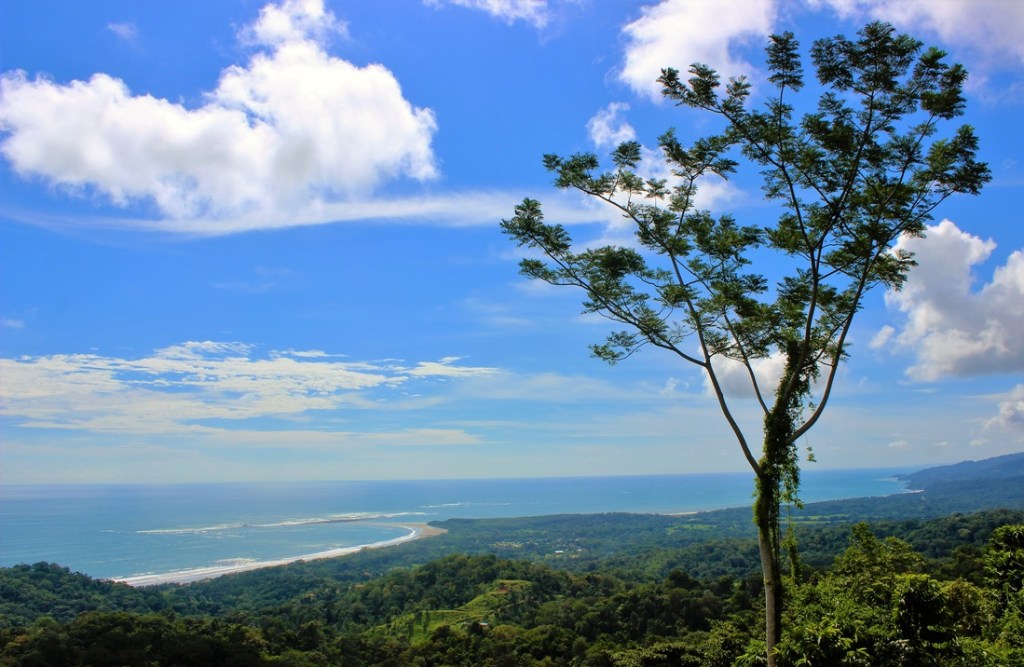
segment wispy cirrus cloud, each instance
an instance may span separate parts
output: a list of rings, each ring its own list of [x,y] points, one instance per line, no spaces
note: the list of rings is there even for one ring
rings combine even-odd
[[[223,429],[232,422],[243,431],[248,420],[298,420],[345,409],[420,407],[431,399],[412,402],[394,391],[422,379],[476,377],[496,373],[497,369],[465,366],[455,356],[408,366],[395,362],[381,363],[340,360],[321,351],[275,351],[259,356],[255,347],[244,343],[204,341],[173,345],[138,358],[105,356],[97,354],[70,354],[0,359],[0,373],[4,378],[0,415],[16,427],[79,430],[97,433],[197,433]]]
[[[4,207],[0,201],[0,208],[5,218],[36,226],[57,230],[86,228],[98,230],[129,231],[190,237],[211,237],[279,229],[359,222],[454,227],[495,226],[495,221],[512,216],[514,208],[525,196],[537,193],[528,191],[475,190],[418,196],[367,198],[329,202],[318,198],[298,205],[286,216],[279,211],[263,209],[218,216],[206,215],[188,218],[144,217],[129,215],[50,214]],[[622,219],[609,208],[598,206],[571,193],[550,192],[544,195],[545,215],[549,221],[568,225],[592,223],[614,223]]]
[[[107,25],[107,29],[115,34],[122,39],[128,42],[135,42],[138,36],[138,27],[132,22],[112,22]]]
[[[448,4],[484,12],[509,24],[522,20],[538,28],[546,27],[550,19],[550,8],[547,0],[424,0],[425,4],[437,7]]]
[[[456,362],[460,361],[459,357],[446,357],[436,362],[420,362],[415,367],[405,370],[412,377],[456,377],[485,376],[492,375],[498,372],[497,368],[455,366]]]

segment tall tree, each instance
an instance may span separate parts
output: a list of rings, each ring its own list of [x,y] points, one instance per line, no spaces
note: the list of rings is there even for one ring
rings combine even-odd
[[[595,154],[544,155],[544,166],[556,174],[556,187],[574,189],[610,204],[635,225],[637,245],[577,249],[563,226],[545,224],[540,202],[526,198],[501,228],[521,246],[540,251],[548,259],[523,259],[520,272],[529,277],[585,290],[584,312],[600,314],[626,327],[591,348],[597,357],[614,364],[647,345],[666,350],[705,372],[723,415],[755,477],[754,519],[758,530],[765,591],[768,664],[775,665],[773,648],[780,638],[783,601],[780,508],[797,500],[799,473],[797,442],[822,416],[848,348],[848,332],[869,291],[878,286],[899,290],[914,262],[910,254],[894,245],[902,235],[921,236],[937,205],[955,193],[977,194],[990,177],[987,165],[976,160],[977,140],[970,126],[961,126],[947,138],[936,137],[940,125],[964,113],[965,68],[944,62],[945,54],[883,23],[871,23],[853,40],[840,36],[816,41],[809,52],[820,87],[816,108],[796,117],[792,100],[805,84],[798,44],[792,33],[771,36],[766,51],[771,93],[761,109],[749,106],[750,83],[733,78],[722,88],[718,74],[706,65],[694,64],[685,83],[675,69],[664,69],[659,79],[667,99],[723,119],[724,131],[683,144],[671,129],[658,139],[673,180],[640,177],[641,146],[632,140],[617,147],[605,172]],[[761,170],[765,199],[778,203],[779,217],[770,225],[740,225],[733,217],[695,208],[697,187],[706,177],[728,177],[743,160]],[[759,450],[737,421],[733,404],[722,388],[720,358],[742,363],[763,415]],[[752,267],[752,253],[773,252],[784,273],[773,285]],[[772,356],[784,361],[784,371],[775,386],[762,386],[754,363]]]

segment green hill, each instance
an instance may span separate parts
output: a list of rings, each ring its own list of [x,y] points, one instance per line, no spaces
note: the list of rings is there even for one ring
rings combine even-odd
[[[0,569],[0,665],[342,665],[346,667],[420,665],[614,667],[724,667],[757,655],[762,594],[749,507],[682,516],[607,514],[446,521],[447,534],[336,559],[294,564],[183,585],[137,588],[93,579],[47,562]],[[813,504],[793,511],[803,567],[787,580],[789,628],[780,647],[790,665],[1024,665],[1024,490],[1013,471],[1024,455],[926,470],[914,479],[918,492]]]
[[[924,489],[935,484],[967,481],[990,482],[1000,480],[1024,479],[1024,453],[1017,453],[976,461],[965,461],[955,464],[929,468],[916,472],[897,477],[907,480],[909,489]]]

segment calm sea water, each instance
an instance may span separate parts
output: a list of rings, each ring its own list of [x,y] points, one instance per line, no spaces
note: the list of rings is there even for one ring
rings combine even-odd
[[[749,505],[752,487],[750,474],[696,474],[652,476],[420,481],[335,482],[241,484],[0,486],[0,566],[49,560],[95,577],[121,578],[295,558],[311,554],[389,541],[410,534],[403,525],[455,518],[487,518],[606,512],[681,512]],[[899,493],[905,486],[893,477],[910,468],[803,472],[802,497],[806,502]]]

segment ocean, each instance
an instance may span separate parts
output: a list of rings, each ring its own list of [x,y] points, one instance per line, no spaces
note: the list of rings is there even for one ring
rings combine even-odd
[[[136,584],[185,581],[304,558],[344,554],[361,548],[399,542],[416,536],[418,524],[453,518],[493,518],[605,512],[676,513],[750,505],[753,479],[745,473],[640,476],[410,481],[367,481],[145,485],[90,485],[0,486],[0,566],[50,561],[97,578],[121,579]],[[810,470],[802,472],[802,499],[807,502],[900,493],[905,485],[894,477],[913,468],[848,470]]]

